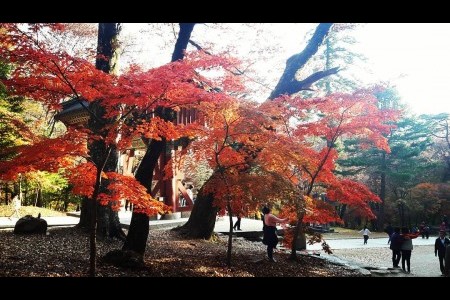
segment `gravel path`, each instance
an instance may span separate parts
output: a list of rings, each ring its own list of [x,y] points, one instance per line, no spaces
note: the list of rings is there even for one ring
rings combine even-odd
[[[361,265],[382,268],[392,268],[392,251],[387,247],[384,248],[369,248],[347,249],[340,249],[332,251],[334,255],[342,259]],[[422,246],[414,246],[411,257],[411,274],[407,274],[399,273],[398,276],[413,277],[440,277],[441,273],[439,267],[439,262],[438,258],[434,256],[434,246],[430,245],[426,245]]]

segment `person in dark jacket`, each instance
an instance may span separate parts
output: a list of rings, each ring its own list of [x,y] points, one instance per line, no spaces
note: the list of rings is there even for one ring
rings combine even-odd
[[[392,258],[393,266],[394,268],[398,268],[401,257],[401,249],[402,243],[403,241],[401,236],[400,235],[400,228],[396,227],[390,238],[390,248],[392,251]]]
[[[237,220],[233,226],[233,229],[236,230],[241,231],[241,227],[240,229],[241,223],[241,217],[239,214],[237,217]]]
[[[450,244],[450,240],[446,237],[444,236],[446,235],[445,231],[441,230],[440,229],[439,236],[435,242],[435,256],[438,256],[439,260],[440,268],[442,275],[445,275],[445,266],[444,261],[446,249],[449,245]]]
[[[388,225],[385,230],[385,231],[388,235],[389,236],[388,243],[388,245],[391,241],[391,237],[394,232],[394,228],[392,227],[391,223],[388,223]]]

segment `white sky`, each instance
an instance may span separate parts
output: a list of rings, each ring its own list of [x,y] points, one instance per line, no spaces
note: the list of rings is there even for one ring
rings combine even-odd
[[[403,102],[409,105],[413,113],[438,113],[445,112],[450,113],[450,24],[419,24],[415,23],[397,24],[375,23],[377,24],[367,24],[356,30],[355,36],[359,42],[359,49],[369,60],[369,65],[373,72],[374,81],[381,80],[388,81],[396,85]]]
[[[450,112],[450,24],[398,24],[372,23],[361,26],[352,32],[359,43],[355,46],[355,50],[368,58],[366,70],[354,66],[353,70],[357,77],[368,83],[374,84],[382,81],[389,82],[397,87],[403,103],[407,103],[414,114]],[[286,60],[289,56],[302,50],[305,44],[305,36],[315,28],[316,24],[259,24],[255,25],[231,24],[197,24],[191,38],[206,48],[210,42],[215,51],[232,48],[240,57],[245,57],[250,61],[255,61],[253,67],[257,71],[255,76],[262,76],[269,89],[256,86],[261,92],[267,90],[267,95],[277,82],[285,65]],[[150,25],[145,35],[147,39],[142,44],[153,45],[153,50],[144,49],[138,58],[145,60],[146,66],[155,66],[169,61],[173,49],[174,33],[170,25]],[[157,31],[154,26],[165,29],[165,33],[148,36]],[[352,72],[352,66],[346,66],[348,72]]]

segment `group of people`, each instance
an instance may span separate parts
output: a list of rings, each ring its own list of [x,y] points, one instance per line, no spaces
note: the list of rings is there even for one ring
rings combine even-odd
[[[402,262],[402,270],[407,273],[410,273],[410,261],[413,248],[412,238],[413,239],[417,238],[420,234],[424,238],[429,238],[429,230],[423,221],[419,231],[410,233],[408,228],[405,227],[401,229],[401,233],[399,227],[394,228],[392,233],[389,236],[390,249],[392,250],[392,262],[394,268],[399,268],[400,258]],[[445,269],[445,264],[444,262],[446,253],[446,249],[450,244],[450,240],[446,236],[446,232],[444,229],[440,229],[438,237],[435,242],[434,253],[439,258],[440,270],[443,275],[449,275]],[[389,225],[387,230],[389,230]]]
[[[400,261],[401,259],[401,268],[406,273],[410,273],[411,269],[411,263],[410,263],[413,246],[412,240],[416,238],[420,235],[424,238],[429,238],[429,227],[423,222],[420,228],[417,232],[411,232],[407,227],[403,227],[400,231],[399,227],[394,228],[389,224],[385,231],[389,234],[389,238],[388,243],[392,252],[392,262],[394,268],[399,268]],[[288,218],[279,218],[272,214],[272,209],[266,206],[262,208],[263,218],[263,244],[267,245],[267,259],[272,262],[277,262],[273,257],[273,252],[278,243],[278,237],[276,233],[277,227],[276,229],[277,224],[284,224],[288,222]],[[439,233],[439,237],[436,239],[434,248],[435,256],[439,258],[440,270],[442,274],[449,276],[448,271],[445,266],[445,256],[450,254],[450,250],[447,250],[450,245],[450,241],[446,236],[446,229],[441,229]],[[370,231],[366,226],[359,232],[363,234],[364,244],[367,244],[369,237]],[[234,225],[234,229],[240,230],[241,217],[239,217]]]
[[[428,239],[430,229],[423,221],[418,230],[411,232],[408,228],[404,227],[400,231],[400,227],[393,228],[389,223],[385,230],[385,231],[389,236],[388,244],[390,244],[390,248],[392,251],[392,263],[394,268],[400,268],[399,264],[401,259],[401,268],[406,273],[410,273],[410,263],[413,246],[412,240],[416,238],[420,235],[424,238]],[[439,236],[436,240],[434,250],[435,256],[439,258],[440,270],[443,276],[444,275],[450,276],[447,272],[445,265],[445,261],[446,251],[450,254],[450,248],[446,249],[450,245],[450,241],[446,236],[446,224],[443,223],[440,227]],[[364,244],[367,244],[370,232],[366,225],[360,232],[363,236]]]
[[[392,260],[394,268],[399,268],[400,258],[402,262],[402,270],[407,273],[410,273],[410,263],[411,255],[413,248],[413,244],[411,240],[417,238],[420,234],[420,232],[410,233],[409,229],[405,227],[401,229],[401,234],[400,232],[400,228],[396,227],[391,235],[389,239],[390,243],[390,248],[392,251]]]

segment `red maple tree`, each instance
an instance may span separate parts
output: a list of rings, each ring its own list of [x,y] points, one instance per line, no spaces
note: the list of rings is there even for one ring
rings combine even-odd
[[[126,199],[135,204],[134,208],[148,214],[162,213],[169,208],[156,201],[133,177],[125,177],[113,172],[102,172],[111,151],[127,149],[134,139],[143,137],[155,139],[176,139],[191,133],[183,124],[175,124],[154,116],[157,109],[171,108],[176,112],[182,107],[194,108],[206,102],[221,102],[224,98],[224,94],[211,92],[213,88],[236,89],[242,88],[231,80],[227,73],[222,76],[214,76],[209,80],[205,71],[215,69],[219,72],[235,62],[231,59],[219,56],[203,55],[199,53],[190,54],[185,60],[173,62],[151,70],[144,71],[132,66],[128,72],[120,76],[109,74],[97,69],[93,63],[82,57],[75,57],[62,49],[54,47],[49,36],[63,31],[65,26],[58,24],[0,24],[0,56],[14,67],[7,80],[3,81],[10,94],[29,98],[41,102],[49,108],[55,110],[60,110],[62,100],[75,99],[89,112],[91,118],[103,124],[101,129],[94,132],[84,128],[69,128],[65,134],[56,138],[37,138],[31,143],[18,149],[18,155],[12,160],[0,165],[0,173],[3,179],[11,179],[19,172],[38,169],[52,171],[64,168],[75,188],[72,192],[89,197],[94,201],[99,201],[103,204],[110,202],[117,208],[118,199]],[[87,152],[87,141],[102,140],[106,146],[103,162],[95,164]],[[109,178],[108,194],[100,193],[103,178]],[[106,112],[100,116],[89,105],[95,102]],[[101,122],[106,118],[112,122]]]
[[[331,204],[337,201],[353,206],[359,207],[362,213],[369,218],[375,217],[368,205],[370,201],[376,202],[380,199],[362,184],[338,177],[334,173],[336,160],[339,154],[337,148],[339,140],[358,135],[364,141],[389,152],[389,147],[386,139],[383,135],[391,128],[388,122],[396,116],[394,111],[382,111],[377,108],[376,99],[369,91],[359,91],[353,94],[332,94],[322,98],[307,99],[283,96],[271,102],[263,104],[263,109],[270,115],[274,134],[272,139],[258,156],[258,160],[260,164],[280,175],[292,191],[290,199],[284,199],[285,205],[281,216],[289,216],[294,229],[287,234],[285,240],[291,247],[291,257],[296,258],[297,235],[304,232],[304,223],[315,223],[322,224],[334,221],[340,221]],[[319,201],[319,194],[326,194],[326,201]]]

